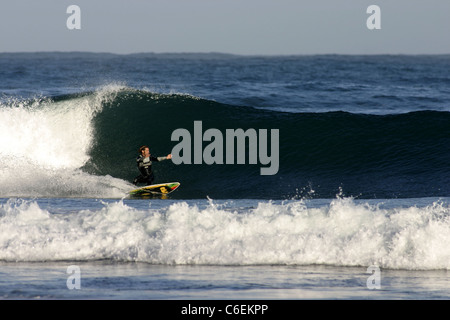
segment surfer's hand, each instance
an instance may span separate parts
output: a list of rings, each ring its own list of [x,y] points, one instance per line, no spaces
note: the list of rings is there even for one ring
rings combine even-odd
[[[169,155],[168,154],[166,158],[168,159],[171,159],[172,157],[172,155],[170,154]]]

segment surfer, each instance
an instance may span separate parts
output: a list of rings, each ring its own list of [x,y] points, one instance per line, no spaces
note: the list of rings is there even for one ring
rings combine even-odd
[[[152,171],[152,162],[157,162],[173,158],[171,154],[169,154],[165,157],[155,157],[151,155],[148,146],[143,146],[139,148],[139,155],[136,160],[138,168],[141,174],[133,180],[133,184],[137,185],[139,183],[146,183],[147,185],[151,185],[154,179],[154,175]]]

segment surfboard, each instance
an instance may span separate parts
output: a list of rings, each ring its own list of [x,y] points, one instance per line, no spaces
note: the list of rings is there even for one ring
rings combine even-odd
[[[131,196],[153,196],[151,195],[160,196],[164,196],[169,194],[174,191],[180,186],[180,182],[171,182],[167,183],[157,184],[145,186],[128,192]]]

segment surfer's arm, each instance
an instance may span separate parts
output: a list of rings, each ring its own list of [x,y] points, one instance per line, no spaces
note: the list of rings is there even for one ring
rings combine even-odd
[[[159,161],[157,162],[169,159],[173,158],[172,157],[172,155],[170,154],[164,157],[155,157],[151,160],[154,161]]]

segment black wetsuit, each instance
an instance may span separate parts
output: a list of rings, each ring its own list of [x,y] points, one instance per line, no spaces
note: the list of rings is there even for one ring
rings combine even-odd
[[[153,161],[157,162],[168,159],[166,158],[168,157],[155,157],[151,156],[146,158],[143,157],[145,156],[139,155],[136,160],[138,169],[142,173],[134,179],[133,182],[136,186],[137,183],[146,183],[146,185],[150,185],[153,183],[154,179],[154,175],[152,171],[152,163]]]

